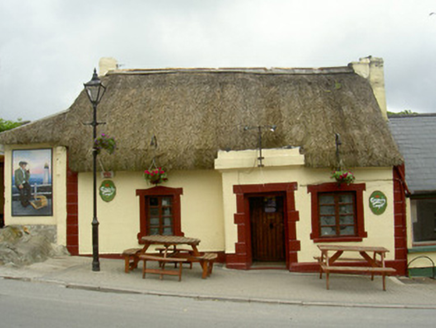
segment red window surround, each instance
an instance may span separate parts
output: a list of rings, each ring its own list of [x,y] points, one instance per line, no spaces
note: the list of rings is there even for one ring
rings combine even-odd
[[[320,242],[352,242],[361,241],[368,236],[364,228],[363,192],[366,188],[366,184],[349,184],[351,185],[332,183],[326,183],[324,184],[308,186],[308,193],[311,193],[312,230],[311,238],[315,243]],[[319,213],[318,198],[318,193],[333,192],[342,192],[344,191],[353,191],[356,195],[355,202],[356,200],[356,224],[357,232],[356,236],[332,237],[320,237]]]
[[[171,188],[159,186],[148,189],[140,189],[136,190],[136,195],[140,197],[140,231],[137,236],[139,244],[143,244],[141,237],[148,235],[147,227],[147,223],[146,202],[149,196],[173,196],[173,223],[174,235],[179,236],[184,236],[184,234],[181,230],[181,214],[180,197],[183,193],[183,188]]]

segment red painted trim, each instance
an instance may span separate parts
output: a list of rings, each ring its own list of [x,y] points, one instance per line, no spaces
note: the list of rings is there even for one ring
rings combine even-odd
[[[79,235],[78,212],[78,173],[71,171],[67,163],[67,182],[66,180],[67,188],[67,195],[66,200],[67,204],[66,233],[66,246],[71,255],[79,255]]]
[[[368,236],[365,230],[364,221],[364,213],[363,192],[366,188],[366,184],[349,184],[351,185],[332,183],[323,183],[325,184],[313,185],[309,185],[306,192],[311,193],[311,208],[312,232],[310,237],[315,243],[322,242],[354,242],[361,241]],[[351,191],[355,192],[356,198],[356,208],[357,232],[356,236],[338,237],[320,237],[318,198],[318,193],[325,192],[340,192],[342,191]]]
[[[181,205],[180,196],[183,195],[183,188],[170,188],[161,186],[157,186],[152,188],[146,189],[140,189],[136,190],[136,195],[140,197],[140,232],[137,234],[138,242],[143,245],[142,237],[147,235],[146,212],[146,197],[151,196],[173,196],[173,209],[174,231],[174,235],[179,236],[184,236],[184,234],[181,230]]]
[[[394,225],[395,251],[396,269],[399,275],[407,275],[407,241],[406,218],[406,193],[408,189],[404,180],[405,173],[405,169],[404,165],[394,167],[393,171],[394,189]]]
[[[258,196],[259,194],[280,193],[285,197],[285,218],[286,229],[285,233],[286,243],[286,261],[288,269],[290,264],[298,261],[298,252],[301,248],[300,243],[296,235],[296,223],[299,219],[299,213],[295,209],[295,202],[294,193],[297,188],[297,183],[277,183],[253,185],[233,185],[233,191],[236,195],[236,203],[237,211],[234,215],[234,222],[237,226],[238,241],[235,245],[235,254],[227,254],[226,259],[226,266],[230,268],[239,269],[249,269],[252,263],[251,237],[250,220],[249,205],[248,196]]]

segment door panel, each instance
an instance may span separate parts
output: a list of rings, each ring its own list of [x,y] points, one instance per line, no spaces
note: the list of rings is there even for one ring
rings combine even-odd
[[[283,200],[283,196],[266,196],[264,197],[252,197],[249,199],[250,209],[252,252],[253,261],[285,261],[284,222]]]

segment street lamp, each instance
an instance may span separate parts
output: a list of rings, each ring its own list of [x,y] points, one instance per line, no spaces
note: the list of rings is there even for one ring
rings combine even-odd
[[[97,166],[97,149],[93,146],[93,209],[92,232],[92,240],[93,254],[92,271],[100,271],[99,252],[99,236],[98,229],[99,223],[97,217],[97,180],[96,178],[97,174],[96,170]],[[91,80],[83,85],[85,89],[90,102],[91,102],[93,109],[93,121],[89,124],[93,126],[93,145],[95,140],[97,137],[97,126],[102,123],[97,122],[97,106],[100,102],[105,92],[106,88],[107,87],[103,86],[97,74],[96,69],[95,69]]]
[[[258,167],[264,167],[262,161],[264,158],[262,155],[262,129],[265,128],[272,132],[273,132],[276,130],[277,126],[275,125],[267,125],[263,126],[246,126],[244,127],[244,131],[250,130],[253,129],[257,129],[258,131],[259,137],[258,135],[259,145],[259,156],[258,158],[259,162]]]

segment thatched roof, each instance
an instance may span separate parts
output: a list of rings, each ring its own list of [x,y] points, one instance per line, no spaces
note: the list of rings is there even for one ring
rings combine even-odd
[[[346,167],[386,167],[401,164],[402,160],[378,105],[368,81],[354,73],[351,66],[327,69],[196,69],[130,70],[114,71],[101,78],[108,90],[98,108],[98,120],[108,124],[99,126],[99,130],[116,138],[118,150],[112,155],[102,153],[101,158],[106,169],[121,171],[147,169],[155,155],[158,164],[169,169],[212,169],[218,149],[240,150],[257,148],[258,134],[254,131],[244,131],[244,126],[277,125],[275,133],[265,132],[262,139],[263,148],[276,148],[299,145],[304,153],[307,167],[336,167],[335,133],[339,133],[342,141],[341,157]],[[92,107],[83,91],[67,111],[0,134],[0,144],[22,144],[45,143],[67,146],[69,150],[69,166],[76,171],[92,171],[92,127],[82,123],[92,121]],[[158,143],[157,151],[150,143],[152,136],[156,136]]]

